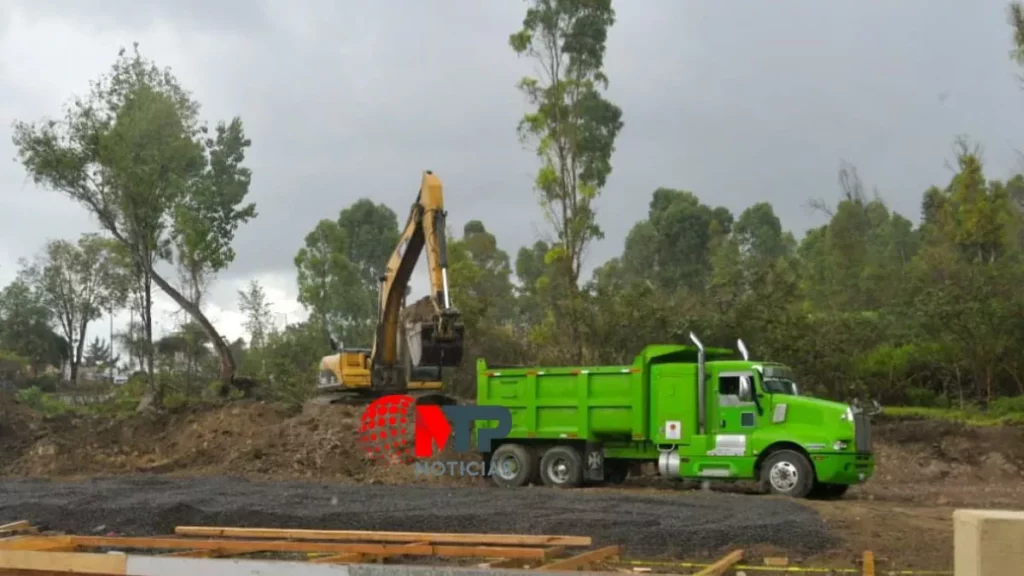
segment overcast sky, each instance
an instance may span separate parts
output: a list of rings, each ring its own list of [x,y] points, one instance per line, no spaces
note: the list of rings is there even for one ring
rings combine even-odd
[[[391,0],[385,3],[324,0],[0,0],[0,209],[0,286],[12,280],[18,258],[34,256],[48,238],[73,238],[96,227],[84,209],[58,194],[35,188],[15,161],[10,122],[58,114],[63,103],[111,66],[119,48],[138,40],[143,54],[170,68],[201,103],[209,121],[240,115],[253,142],[248,163],[254,172],[251,196],[260,215],[236,236],[237,260],[210,291],[211,318],[229,339],[242,335],[236,292],[255,277],[267,288],[280,322],[304,316],[295,299],[294,254],[313,225],[364,195],[393,208],[403,222],[424,169],[433,169],[444,183],[451,224],[459,231],[466,220],[481,219],[510,254],[548,232],[531,188],[536,158],[516,140],[515,127],[526,106],[514,83],[532,68],[509,49],[507,36],[518,29],[527,4],[519,0]],[[597,209],[608,238],[590,250],[588,269],[619,253],[627,230],[646,214],[650,194],[658,185],[691,190],[707,202],[739,212],[756,201],[771,201],[786,226],[798,235],[823,221],[806,207],[809,198],[837,198],[836,170],[844,159],[857,166],[868,187],[876,185],[890,206],[916,222],[922,190],[948,181],[953,138],[964,133],[983,144],[989,178],[1004,178],[1018,167],[1024,123],[1024,92],[1008,55],[1011,39],[1004,0],[806,1],[615,0],[618,21],[610,33],[606,60],[610,98],[623,109],[625,126],[617,142],[613,171]],[[173,306],[162,300],[154,317],[163,331],[173,326]],[[418,275],[413,295],[426,293],[423,275]],[[106,335],[106,322],[89,332]]]

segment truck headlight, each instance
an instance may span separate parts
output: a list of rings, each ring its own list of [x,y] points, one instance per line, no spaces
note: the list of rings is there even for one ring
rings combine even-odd
[[[853,422],[854,418],[854,413],[852,407],[848,406],[846,410],[842,416],[841,415],[841,420]]]
[[[848,443],[843,441],[836,441],[833,445],[833,449],[836,451],[842,451],[847,449],[848,447]]]

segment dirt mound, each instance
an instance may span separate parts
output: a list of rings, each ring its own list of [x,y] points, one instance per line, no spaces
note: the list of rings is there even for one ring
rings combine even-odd
[[[39,439],[47,435],[48,431],[39,414],[16,400],[13,396],[3,392],[0,396],[0,469],[7,466]]]
[[[369,459],[357,443],[362,407],[310,404],[300,411],[253,400],[216,408],[194,409],[181,413],[157,416],[142,414],[115,420],[108,417],[63,417],[41,423],[37,437],[15,444],[0,444],[3,475],[21,477],[57,477],[100,476],[142,472],[232,475],[266,479],[311,478],[374,483],[402,483],[451,480],[415,474],[413,466],[395,465]]]
[[[263,479],[322,479],[337,482],[397,484],[416,483],[477,483],[479,478],[417,473],[415,466],[371,460],[360,443],[362,407],[311,404],[300,410],[254,401],[242,402],[216,407],[205,407],[159,416],[139,414],[124,418],[67,416],[45,421],[35,412],[9,398],[0,398],[0,474],[10,477],[69,477],[117,475],[143,472],[196,475],[227,475]],[[943,506],[1006,506],[1024,501],[1024,427],[980,427],[935,420],[898,420],[883,417],[874,424],[874,442],[880,465],[873,480],[850,491],[848,498],[919,503]],[[441,460],[474,459],[447,452]]]
[[[1024,428],[1012,426],[976,426],[941,420],[917,420],[882,418],[873,427],[875,448],[879,463],[876,476],[858,491],[863,496],[874,499],[908,501],[939,505],[1002,506],[1021,502],[1024,495]]]
[[[417,301],[403,308],[400,314],[400,320],[403,324],[409,322],[429,322],[435,312],[434,306],[429,296],[425,296]]]

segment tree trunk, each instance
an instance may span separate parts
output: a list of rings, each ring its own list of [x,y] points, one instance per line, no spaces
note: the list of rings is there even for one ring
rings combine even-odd
[[[209,320],[205,316],[202,311],[159,275],[155,270],[151,270],[151,276],[157,285],[197,322],[201,325],[210,338],[220,357],[221,368],[220,378],[224,387],[230,387],[233,381],[236,369],[236,365],[231,350]]]
[[[78,384],[77,380],[78,370],[81,365],[84,348],[84,344],[87,325],[87,321],[83,320],[80,325],[80,330],[75,349],[72,353],[72,378],[74,385]]]
[[[144,290],[144,306],[145,310],[144,315],[145,349],[147,364],[148,385],[150,390],[153,395],[151,403],[153,407],[158,408],[162,407],[162,390],[155,380],[155,353],[153,344],[152,329],[152,297],[151,284],[147,280]]]

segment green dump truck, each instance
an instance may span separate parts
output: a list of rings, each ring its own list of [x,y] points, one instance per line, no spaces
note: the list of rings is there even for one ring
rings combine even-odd
[[[624,481],[632,464],[655,462],[661,476],[699,480],[757,480],[762,491],[795,497],[840,498],[850,485],[865,482],[874,473],[875,459],[872,451],[870,415],[857,407],[800,395],[790,369],[782,364],[751,361],[742,340],[738,342],[742,360],[731,349],[705,348],[691,332],[692,345],[649,345],[629,365],[588,367],[499,367],[477,360],[478,405],[504,406],[511,412],[512,430],[483,454],[491,479],[501,487],[515,487],[537,482],[556,487],[574,487],[589,483]]]

